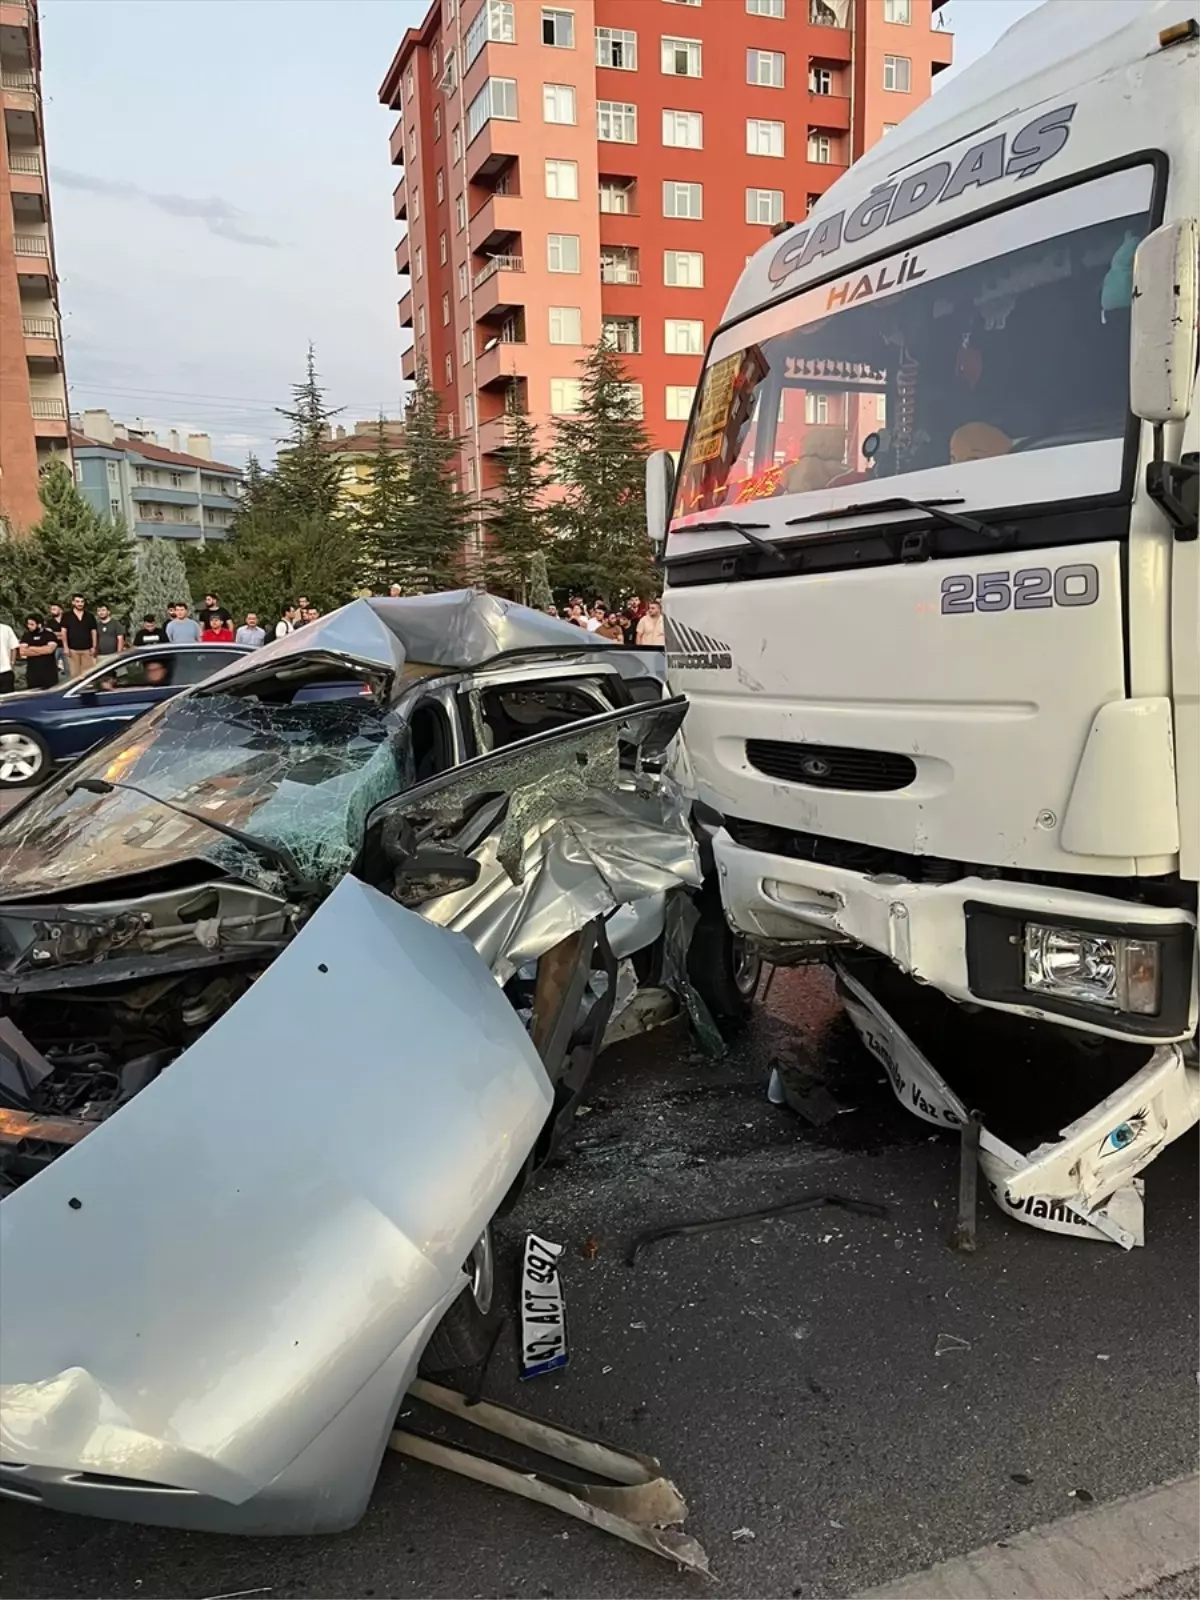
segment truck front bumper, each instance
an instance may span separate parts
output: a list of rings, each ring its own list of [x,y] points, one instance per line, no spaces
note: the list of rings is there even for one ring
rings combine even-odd
[[[1184,911],[1036,884],[967,877],[944,883],[915,883],[893,875],[873,875],[741,846],[721,829],[713,844],[727,917],[736,930],[777,949],[849,942],[888,956],[903,972],[956,1000],[1119,1039],[1159,1042],[1189,1040],[1197,1026],[1196,917]],[[1023,987],[1022,946],[1026,921],[1159,942],[1162,990],[1156,1015],[1113,1012],[1028,991]]]

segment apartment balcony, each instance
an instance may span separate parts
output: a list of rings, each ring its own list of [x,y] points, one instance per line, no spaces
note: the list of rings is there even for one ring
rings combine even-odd
[[[525,340],[498,340],[477,356],[475,367],[475,384],[478,389],[483,390],[506,387],[515,377],[527,377],[529,372],[528,359],[528,346]]]
[[[406,182],[403,176],[393,190],[393,211],[395,219],[401,221],[407,221],[408,213],[408,199]]]
[[[825,131],[848,132],[851,126],[850,101],[846,96],[809,93],[807,103],[807,120],[809,127]]]
[[[14,126],[18,132],[28,132],[29,126],[23,118],[37,118],[39,94],[36,75],[31,69],[5,69],[0,72],[0,98],[7,116],[11,113],[16,120]]]
[[[135,535],[145,538],[163,538],[179,540],[198,540],[203,536],[210,539],[219,540],[227,537],[227,530],[219,530],[214,527],[202,528],[199,522],[178,522],[148,518],[134,521],[133,527]]]
[[[810,19],[814,30],[810,38],[810,54],[822,60],[840,63],[849,63],[852,59],[852,37],[849,28],[837,25],[845,8],[830,5],[827,0],[811,0]]]
[[[68,427],[66,403],[64,399],[33,396],[30,402],[30,410],[34,425],[35,438],[67,438]]]
[[[394,126],[389,139],[389,152],[391,164],[400,166],[404,164],[405,156],[405,137],[404,120],[401,115]]]
[[[38,364],[51,363],[55,365],[61,364],[61,345],[58,323],[54,317],[22,317],[22,329],[27,360]]]
[[[152,484],[134,484],[130,491],[131,499],[140,504],[155,503],[167,505],[178,505],[197,506],[201,500],[197,492]]]
[[[48,234],[15,233],[13,241],[14,254],[17,258],[42,259],[49,262],[50,247]],[[18,271],[26,270],[19,266]]]
[[[46,186],[40,155],[37,151],[17,151],[9,155],[9,182],[14,201],[14,220],[19,226],[22,221],[44,221],[46,217]]]
[[[492,118],[466,148],[467,177],[469,181],[486,183],[519,155],[517,132],[520,126],[518,122]]]
[[[514,415],[507,411],[503,411],[497,416],[479,425],[479,447],[482,455],[499,455],[513,446],[515,441]]]
[[[227,511],[238,511],[241,507],[241,502],[236,496],[228,494],[204,491],[201,495],[201,500],[203,507]],[[221,526],[221,524],[214,524],[213,526]]]
[[[494,194],[470,217],[468,234],[470,249],[474,254],[492,257],[513,253],[509,248],[521,231],[522,201],[520,196]]]
[[[30,18],[27,0],[0,0],[0,29],[9,28],[28,30],[30,23]]]
[[[411,263],[411,234],[406,234],[404,238],[400,240],[395,249],[395,259],[397,274],[410,275]]]
[[[412,328],[414,321],[414,298],[411,290],[399,299],[398,308],[398,323],[403,328]]]
[[[490,319],[506,314],[509,310],[524,306],[527,292],[524,282],[524,259],[518,256],[501,255],[492,258],[473,278],[475,319]]]
[[[401,374],[404,379],[410,381],[414,380],[416,376],[416,353],[415,346],[411,346],[401,354]]]
[[[938,26],[940,15],[935,6],[931,19],[930,37],[931,41],[931,60],[932,72],[934,76],[952,65],[954,52],[954,34],[946,28]]]

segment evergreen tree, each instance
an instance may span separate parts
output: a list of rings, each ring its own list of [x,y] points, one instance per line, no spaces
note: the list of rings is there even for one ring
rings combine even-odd
[[[542,576],[545,580],[546,517],[541,502],[548,482],[547,457],[539,450],[537,431],[529,416],[510,404],[506,413],[506,448],[502,459],[503,473],[496,495],[489,495],[482,510],[485,539],[481,573],[488,587],[506,592],[524,603],[531,603],[534,559],[540,556]]]
[[[545,611],[554,603],[554,596],[550,585],[545,554],[540,550],[533,555],[530,565],[530,577],[527,603],[533,608]]]
[[[554,464],[556,480],[564,486],[565,496],[552,510],[552,518],[561,538],[554,551],[556,576],[580,593],[603,596],[612,603],[632,592],[644,594],[657,584],[645,519],[645,462],[651,447],[626,370],[618,354],[601,340],[580,362],[582,391],[579,411],[555,420]]]
[[[182,601],[192,610],[193,604],[186,564],[175,542],[160,538],[151,538],[139,553],[136,591],[130,623],[134,630],[141,625],[142,617],[151,613],[159,623],[167,621],[167,607],[177,601]]]
[[[263,474],[256,463],[257,480],[250,490],[252,498],[268,495],[284,510],[303,519],[337,518],[340,513],[340,469],[336,459],[326,448],[330,420],[340,413],[326,406],[324,391],[319,384],[313,347],[308,348],[305,379],[293,386],[293,407],[275,409],[289,424],[288,436],[280,441],[281,447],[273,474]]]
[[[18,634],[23,630],[26,616],[32,614],[44,617],[48,604],[55,601],[61,603],[62,588],[58,578],[50,572],[41,543],[35,533],[22,537],[12,535],[0,536],[0,621],[9,623]]]
[[[239,514],[232,537],[220,545],[211,546],[204,567],[204,591],[218,593],[237,617],[253,609],[261,619],[277,620],[284,606],[304,593],[323,613],[337,608],[353,597],[359,564],[355,546],[344,525],[330,518],[294,516],[274,504]]]
[[[451,432],[426,367],[421,366],[406,414],[404,438],[398,461],[405,478],[403,494],[396,506],[393,526],[379,530],[376,558],[382,571],[410,593],[434,592],[461,586],[465,579],[467,543],[474,526],[474,507],[470,498],[456,487],[455,475],[462,441]]]
[[[134,544],[124,524],[99,513],[79,490],[66,464],[55,456],[42,471],[39,489],[44,514],[30,537],[37,541],[45,567],[46,594],[42,607],[55,600],[65,605],[73,593],[83,594],[90,606],[106,602],[118,618],[127,618],[137,584]]]
[[[353,512],[353,521],[358,535],[361,558],[360,580],[373,593],[385,592],[393,581],[404,581],[388,571],[387,562],[394,554],[395,531],[404,517],[408,499],[407,481],[402,447],[394,436],[388,434],[382,415],[378,423],[376,447],[372,455],[370,485],[366,493],[358,499]]]

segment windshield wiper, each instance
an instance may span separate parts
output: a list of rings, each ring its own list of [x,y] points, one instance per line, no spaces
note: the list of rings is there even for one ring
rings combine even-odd
[[[67,793],[72,794],[80,790],[97,795],[106,795],[116,790],[125,790],[164,806],[193,821],[231,839],[280,870],[296,894],[304,898],[321,898],[325,892],[325,887],[316,883],[305,875],[289,849],[283,845],[272,844],[215,819],[200,814],[128,781],[93,778],[81,778],[68,785]]]
[[[770,527],[768,523],[755,522],[751,523],[727,519],[701,523],[680,531],[713,532],[732,531],[740,534],[759,552],[781,562],[786,561],[786,557],[775,544],[759,535],[755,530]]]
[[[964,504],[963,497],[934,499],[919,501],[904,497],[889,497],[874,501],[854,504],[791,519],[784,525],[791,526],[818,521],[843,519],[853,516],[885,511],[916,510],[928,513],[934,521],[986,538],[998,541],[1010,536],[1013,530],[1009,528],[994,528],[974,518],[946,510],[946,506]]]

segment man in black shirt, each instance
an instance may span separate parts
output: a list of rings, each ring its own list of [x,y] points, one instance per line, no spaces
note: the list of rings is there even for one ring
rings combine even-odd
[[[202,630],[216,625],[213,619],[217,619],[222,625],[231,622],[231,614],[221,603],[219,597],[212,592],[205,595],[205,606],[197,613],[197,619]]]
[[[64,615],[63,630],[69,675],[72,679],[87,671],[96,664],[97,644],[97,622],[95,616],[87,610],[84,596],[73,595],[71,609]]]
[[[147,613],[143,618],[141,627],[135,633],[133,642],[135,648],[150,645],[159,645],[167,642],[165,628],[158,623],[152,613]]]
[[[56,658],[58,643],[57,635],[44,626],[41,618],[31,614],[26,620],[25,628],[19,640],[20,654],[25,663],[26,675],[26,686],[31,689],[54,688],[58,681],[58,671]]]

